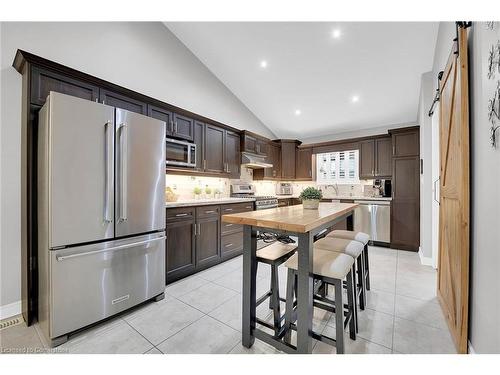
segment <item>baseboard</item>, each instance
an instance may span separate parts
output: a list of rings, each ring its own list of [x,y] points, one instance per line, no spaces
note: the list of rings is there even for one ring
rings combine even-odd
[[[2,320],[21,314],[22,307],[21,302],[22,301],[18,301],[13,303],[1,306],[0,307],[0,320]]]
[[[468,341],[468,354],[476,354],[475,350],[474,350],[470,341]]]
[[[422,265],[431,266],[433,265],[432,257],[427,257],[423,256],[421,247],[420,249],[419,247],[419,252],[418,252],[420,259],[420,261]]]

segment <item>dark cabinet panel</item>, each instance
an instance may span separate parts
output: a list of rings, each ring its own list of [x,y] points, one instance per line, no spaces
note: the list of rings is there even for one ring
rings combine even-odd
[[[148,116],[165,122],[166,124],[166,135],[168,136],[172,136],[173,130],[172,112],[166,109],[156,106],[147,104],[147,108],[148,112]]]
[[[221,256],[223,259],[227,258],[232,257],[242,252],[243,248],[243,235],[241,231],[237,233],[229,234],[222,237],[221,242]]]
[[[172,136],[176,138],[192,141],[194,140],[194,120],[185,116],[175,113],[173,115],[173,127]]]
[[[414,131],[392,132],[393,157],[414,156],[419,156],[419,130]]]
[[[420,238],[420,234],[419,230],[420,226],[419,219],[419,201],[415,200],[393,200],[391,203],[391,247],[406,250],[418,251]]]
[[[257,153],[257,140],[255,137],[248,135],[244,135],[243,140],[243,149],[245,152],[256,153]]]
[[[260,155],[265,156],[268,154],[268,142],[264,140],[260,139],[257,139],[256,146],[256,153]]]
[[[205,171],[212,173],[225,173],[225,151],[224,153],[225,145],[225,130],[221,128],[207,124],[205,130]]]
[[[295,171],[296,149],[296,142],[291,142],[285,141],[287,142],[281,142],[281,179],[295,179]]]
[[[209,265],[217,263],[220,257],[220,215],[215,215],[197,219],[197,226],[198,228],[196,238],[196,268],[203,268]]]
[[[298,205],[302,204],[301,200],[298,198],[291,198],[290,201],[290,205]]]
[[[392,177],[392,140],[391,136],[386,138],[375,139],[376,150],[375,159],[375,177]]]
[[[291,200],[288,198],[280,198],[282,199],[278,199],[278,207],[285,207],[291,205]]]
[[[360,141],[359,169],[359,174],[360,178],[373,178],[375,174],[375,140]]]
[[[393,183],[392,185],[393,199],[391,203],[391,246],[397,248],[407,250],[418,251],[420,238],[420,212],[419,191],[420,187],[419,182],[419,157],[409,157],[393,158]]]
[[[241,154],[240,156],[240,138],[239,134],[230,131],[226,131],[226,135],[225,139],[226,149],[225,155],[226,159],[226,169],[229,174],[229,178],[238,179],[240,178]]]
[[[393,174],[392,187],[393,199],[418,199],[420,186],[419,183],[419,159],[414,157],[407,157],[403,158],[393,158]]]
[[[196,145],[196,165],[195,170],[201,172],[204,170],[205,148],[205,124],[200,122],[194,122],[194,142]]]
[[[171,282],[188,275],[194,272],[195,268],[195,222],[194,215],[186,219],[174,220],[168,222],[166,232],[167,237],[166,244],[166,275],[167,283]]]
[[[109,90],[103,89],[99,89],[99,101],[104,104],[127,110],[129,111],[147,115],[147,104],[138,100],[123,95]]]
[[[38,67],[32,67],[31,90],[31,94],[30,103],[42,106],[45,102],[50,91],[53,91],[93,101],[96,101],[99,97],[99,87],[89,83],[77,80],[64,75],[61,75],[52,71],[43,69]]]
[[[296,166],[295,179],[300,180],[313,180],[313,169],[312,148],[297,148],[296,157]]]
[[[281,147],[279,143],[273,142],[268,142],[267,149],[267,155],[265,159],[267,163],[274,165],[271,168],[259,169],[254,170],[253,175],[254,179],[258,180],[269,179],[279,179],[281,175]]]

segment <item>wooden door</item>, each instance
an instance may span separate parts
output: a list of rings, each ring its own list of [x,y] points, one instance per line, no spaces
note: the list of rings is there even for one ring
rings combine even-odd
[[[359,170],[359,178],[373,178],[375,173],[375,144],[374,140],[369,140],[360,142]]]
[[[241,156],[240,153],[240,138],[239,134],[230,131],[226,131],[225,143],[226,145],[226,151],[225,155],[226,159],[226,169],[229,174],[229,178],[235,179],[239,179],[240,177]]]
[[[313,180],[313,171],[312,152],[312,148],[297,148],[296,157],[296,174],[295,178],[298,180]]]
[[[193,141],[194,137],[194,120],[185,116],[179,115],[181,114],[174,113],[173,118],[173,129],[172,136],[176,138],[183,139],[189,141]]]
[[[224,137],[225,132],[224,129],[214,126],[210,125],[206,125],[205,132],[205,171],[211,173],[225,173],[225,161],[224,150],[225,146]]]
[[[375,139],[375,151],[376,149],[375,158],[375,177],[381,178],[382,177],[392,177],[392,140],[390,136],[386,138]]]
[[[470,235],[469,216],[469,117],[467,29],[458,28],[458,40],[454,44],[440,84],[440,199],[438,285],[438,298],[452,334],[458,352],[467,354],[469,287],[469,239]]]

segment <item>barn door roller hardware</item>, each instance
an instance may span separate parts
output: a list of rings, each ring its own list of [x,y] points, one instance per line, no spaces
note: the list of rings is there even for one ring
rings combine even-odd
[[[435,96],[431,105],[431,107],[428,113],[428,117],[432,117],[436,103],[439,102],[440,98],[440,82],[444,73],[444,71],[440,71],[438,74],[438,76],[437,87]]]

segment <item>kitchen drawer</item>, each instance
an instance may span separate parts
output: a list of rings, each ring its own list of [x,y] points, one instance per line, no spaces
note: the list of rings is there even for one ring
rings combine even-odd
[[[245,202],[243,203],[237,203],[221,205],[221,213],[222,215],[242,212],[251,211],[253,210],[253,202]]]
[[[221,237],[221,254],[223,258],[233,256],[237,253],[242,251],[243,247],[243,232],[237,232],[237,233],[225,235]]]
[[[195,217],[195,208],[193,207],[181,207],[179,208],[171,208],[166,210],[166,216],[167,222],[170,221],[188,219],[194,219]]]
[[[205,206],[197,207],[196,210],[196,215],[197,219],[200,218],[210,217],[215,216],[219,216],[220,212],[220,206],[218,205],[214,205],[212,206]]]
[[[230,234],[228,233],[242,232],[243,230],[243,225],[237,224],[227,223],[223,222],[221,225],[221,235]]]

